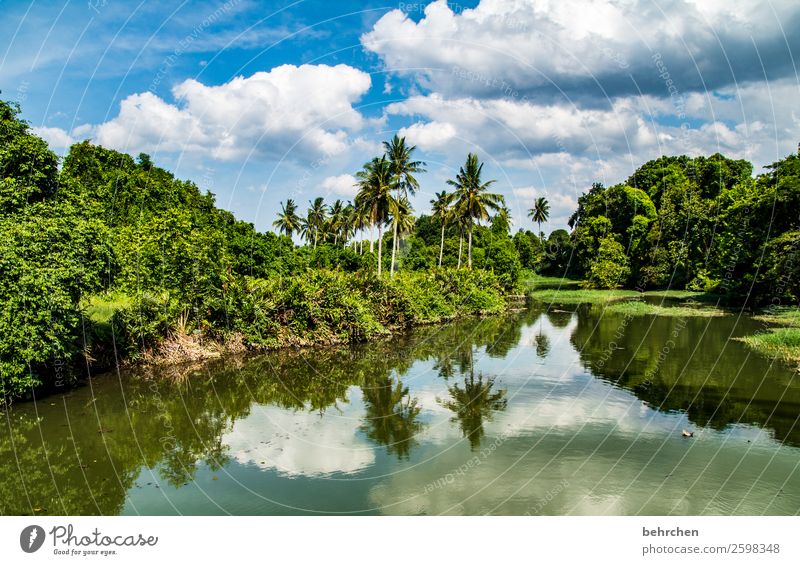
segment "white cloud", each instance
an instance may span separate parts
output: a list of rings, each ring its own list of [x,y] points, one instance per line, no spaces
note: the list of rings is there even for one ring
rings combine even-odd
[[[600,96],[637,93],[642,90],[667,93],[651,56],[659,52],[681,90],[705,90],[740,81],[758,79],[766,71],[771,75],[794,76],[791,47],[797,43],[796,30],[780,27],[779,22],[790,22],[800,13],[800,6],[791,2],[773,3],[768,10],[756,0],[722,1],[672,0],[656,3],[643,0],[482,0],[474,9],[452,10],[444,0],[438,0],[425,7],[424,16],[416,22],[398,9],[385,14],[361,40],[365,48],[379,56],[391,73],[415,75],[423,86],[448,94],[465,93],[480,97],[521,96],[542,90],[556,96]]]
[[[67,148],[75,143],[75,139],[68,134],[65,130],[55,127],[32,127],[31,129],[32,133],[44,139],[52,149],[60,149]]]
[[[283,65],[266,72],[258,72],[249,77],[239,76],[220,86],[208,86],[190,78],[172,88],[177,103],[170,103],[149,92],[130,95],[122,101],[118,117],[94,127],[89,132],[98,144],[129,152],[195,152],[225,160],[238,160],[267,157],[307,160],[341,153],[353,144],[351,135],[366,125],[366,120],[352,105],[370,89],[371,79],[367,73],[345,65],[330,66],[324,65]]]
[[[356,181],[355,177],[349,174],[342,174],[340,175],[326,177],[321,183],[321,188],[332,193],[348,197],[354,197],[357,193],[358,189],[355,185]]]

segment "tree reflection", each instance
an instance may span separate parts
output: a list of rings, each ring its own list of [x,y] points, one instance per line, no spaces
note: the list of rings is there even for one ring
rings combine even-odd
[[[540,333],[537,333],[534,339],[537,357],[544,358],[549,354],[550,350],[550,339],[545,333],[540,331]]]
[[[507,404],[505,397],[507,390],[503,389],[492,391],[496,380],[492,377],[484,379],[484,375],[480,372],[476,380],[473,369],[464,378],[463,387],[457,383],[447,388],[451,398],[447,400],[439,400],[440,404],[456,414],[451,421],[458,422],[463,435],[468,439],[472,450],[477,450],[485,434],[484,423],[491,421],[495,411],[505,409]]]
[[[362,427],[368,437],[377,443],[385,446],[390,454],[395,454],[400,458],[407,458],[415,441],[415,436],[421,432],[423,425],[417,420],[421,410],[416,399],[410,397],[408,388],[399,380],[387,375],[385,376],[368,379],[362,388],[366,407],[366,422]]]

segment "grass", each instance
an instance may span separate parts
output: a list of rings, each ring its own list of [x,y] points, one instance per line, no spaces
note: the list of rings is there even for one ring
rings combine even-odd
[[[796,328],[800,328],[800,309],[796,308],[780,307],[767,309],[761,314],[755,317],[755,319],[763,322]]]
[[[639,292],[631,290],[591,290],[587,289],[571,290],[546,289],[548,290],[535,290],[529,293],[532,299],[540,302],[566,304],[595,303],[602,303],[616,300],[620,300],[640,296]]]
[[[739,339],[745,343],[750,347],[768,356],[777,357],[790,362],[800,362],[800,328],[794,327],[785,327],[783,328],[773,328],[766,332],[744,337]]]
[[[97,295],[90,297],[85,306],[86,316],[91,320],[98,323],[105,323],[109,322],[114,313],[118,310],[132,305],[132,298],[126,294],[118,293],[108,293],[110,294]]]
[[[680,290],[675,289],[675,290],[669,289],[671,290],[665,290],[645,291],[644,296],[660,297],[682,299],[687,299],[689,298],[696,299],[704,297],[705,293],[700,291]]]
[[[767,356],[776,357],[788,362],[800,362],[800,308],[778,307],[765,310],[762,314],[755,316],[756,320],[771,324],[776,324],[783,327],[766,328],[765,331],[738,339],[757,351]]]
[[[632,316],[656,315],[661,316],[684,317],[717,317],[727,315],[726,311],[713,307],[666,306],[637,301],[627,301],[625,302],[618,302],[607,306],[606,311]]]
[[[581,283],[581,280],[572,279],[561,277],[544,276],[536,274],[532,274],[523,281],[523,285],[527,290],[560,289],[564,290],[569,289],[578,289]]]

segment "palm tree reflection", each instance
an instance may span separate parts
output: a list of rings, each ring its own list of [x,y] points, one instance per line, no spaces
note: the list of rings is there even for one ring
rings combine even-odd
[[[362,428],[368,438],[386,447],[390,454],[395,454],[400,458],[406,458],[416,442],[415,437],[423,429],[423,424],[417,420],[421,411],[416,398],[409,397],[409,389],[398,379],[386,374],[386,376],[369,378],[362,388],[366,407],[366,421]]]
[[[482,372],[475,378],[472,368],[464,378],[463,388],[457,383],[447,388],[451,398],[445,401],[437,399],[440,404],[455,413],[452,422],[458,422],[464,437],[468,439],[472,450],[476,450],[485,434],[484,423],[492,420],[494,411],[505,409],[507,404],[505,397],[507,390],[503,389],[492,391],[496,380],[492,377],[484,379]]]

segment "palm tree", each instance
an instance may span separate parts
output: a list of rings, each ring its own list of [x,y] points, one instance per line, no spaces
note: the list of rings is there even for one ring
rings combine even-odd
[[[532,221],[537,223],[539,228],[539,236],[543,239],[541,231],[541,224],[545,222],[549,219],[549,213],[550,207],[548,201],[543,197],[538,197],[534,202],[534,206],[528,211],[528,215],[532,220]]]
[[[299,232],[301,229],[301,219],[297,214],[297,206],[293,199],[288,199],[285,205],[281,202],[281,210],[276,221],[272,225],[280,231],[278,232],[284,234],[291,238],[294,232]]]
[[[338,245],[338,240],[343,230],[346,226],[345,206],[341,200],[337,199],[331,207],[328,220],[329,228],[328,232],[334,236],[334,245]]]
[[[440,252],[438,266],[441,267],[442,263],[445,230],[446,224],[452,214],[452,210],[451,205],[455,194],[444,191],[436,193],[436,198],[430,201],[433,208],[432,217],[439,220],[442,226],[441,233]]]
[[[413,174],[425,172],[422,167],[426,164],[421,161],[413,161],[411,155],[417,147],[406,145],[405,138],[395,135],[390,142],[384,141],[383,145],[386,156],[390,163],[390,167],[395,189],[399,192],[398,197],[408,199],[409,194],[413,195],[420,185]],[[393,245],[390,272],[393,277],[395,269],[398,234],[398,222],[393,220]]]
[[[357,173],[359,191],[356,197],[356,207],[368,211],[370,227],[370,251],[373,251],[372,238],[372,228],[377,225],[378,231],[378,277],[382,272],[382,229],[388,218],[391,204],[394,199],[391,193],[394,186],[390,163],[384,155],[365,164],[362,170]]]
[[[362,232],[362,236],[360,240],[359,253],[363,254],[364,233],[363,232],[370,224],[370,211],[366,208],[360,205],[357,198],[355,204],[350,206],[352,209],[350,215],[350,226],[353,233],[358,232]],[[372,242],[370,238],[370,246],[372,246]]]
[[[395,233],[393,240],[393,262],[396,253],[399,253],[399,245],[404,235],[412,232],[415,226],[415,219],[413,215],[413,208],[410,202],[407,198],[401,196],[398,198],[393,198],[390,204],[390,211]]]
[[[497,211],[506,204],[501,194],[487,192],[488,187],[496,181],[492,180],[483,182],[481,178],[483,163],[479,162],[477,154],[469,153],[465,165],[460,168],[455,180],[448,180],[447,183],[455,187],[456,197],[455,210],[464,221],[468,230],[468,268],[472,269],[472,240],[474,223],[489,219],[489,210]]]
[[[324,204],[324,197],[318,197],[309,202],[312,206],[308,209],[306,221],[306,229],[310,232],[309,236],[313,233],[314,248],[316,248],[320,233],[320,230],[324,228],[325,221],[327,216],[328,206]]]

